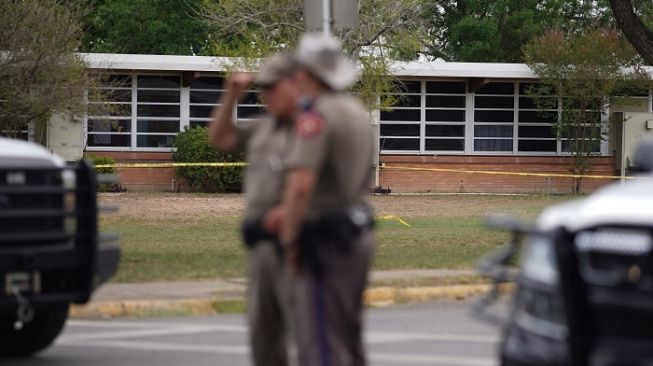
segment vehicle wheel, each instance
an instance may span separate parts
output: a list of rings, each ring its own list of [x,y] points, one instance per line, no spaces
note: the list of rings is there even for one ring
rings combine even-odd
[[[28,323],[20,330],[14,330],[15,317],[13,311],[9,316],[5,314],[0,315],[0,353],[0,357],[26,357],[44,349],[51,344],[61,331],[67,319],[68,315],[69,305],[61,305],[42,307],[36,307],[34,310],[34,317],[32,321]]]

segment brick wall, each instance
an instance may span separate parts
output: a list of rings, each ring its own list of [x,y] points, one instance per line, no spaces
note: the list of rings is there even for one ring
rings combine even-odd
[[[570,193],[575,180],[569,178],[457,173],[453,172],[406,171],[382,169],[380,173],[380,185],[391,188],[393,192],[474,193]],[[388,167],[402,166],[406,167],[502,172],[540,173],[569,174],[572,161],[572,157],[524,157],[502,156],[421,156],[381,155],[381,163]],[[610,157],[594,158],[592,175],[614,175],[614,158]],[[582,185],[582,192],[590,192],[610,182],[610,180],[584,179]]]
[[[177,184],[174,174],[174,168],[118,168],[118,175],[119,182],[130,191],[170,191],[174,190]],[[118,163],[143,163],[172,162],[172,153],[144,152],[86,152],[87,156],[99,155],[112,157]]]
[[[391,188],[395,192],[470,193],[571,193],[574,181],[570,178],[496,175],[443,172],[382,170],[380,174],[380,185]],[[381,155],[381,163],[388,167],[404,167],[508,172],[569,174],[572,161],[572,157],[526,157],[504,156],[445,156]],[[130,191],[172,191],[177,185],[174,176],[174,168],[120,168],[118,172],[120,183]],[[117,162],[126,163],[171,162],[172,153],[120,152],[88,152],[87,155],[100,155],[112,157]],[[594,158],[592,175],[615,175],[614,158],[610,157]],[[590,192],[609,182],[610,180],[584,179],[582,186],[583,192]]]

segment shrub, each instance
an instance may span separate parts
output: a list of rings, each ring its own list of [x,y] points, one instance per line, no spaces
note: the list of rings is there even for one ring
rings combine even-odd
[[[113,183],[103,183],[97,185],[97,192],[123,192],[127,190],[117,182]],[[89,158],[93,166],[102,165],[111,165],[115,164],[115,160],[113,158],[106,156],[90,156]],[[101,168],[96,168],[96,174],[117,175],[117,169],[113,167],[105,167]]]
[[[244,154],[240,152],[224,152],[217,150],[209,141],[206,127],[185,128],[185,130],[177,135],[174,145],[178,150],[172,155],[175,162],[244,162]],[[176,176],[194,190],[206,192],[241,192],[242,183],[243,167],[177,167]]]

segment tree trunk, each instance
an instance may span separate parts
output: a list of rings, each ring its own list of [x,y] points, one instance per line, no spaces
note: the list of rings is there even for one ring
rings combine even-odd
[[[632,5],[631,0],[609,0],[612,9],[618,25],[629,41],[637,51],[644,59],[648,64],[653,65],[653,33],[638,17],[635,13]]]

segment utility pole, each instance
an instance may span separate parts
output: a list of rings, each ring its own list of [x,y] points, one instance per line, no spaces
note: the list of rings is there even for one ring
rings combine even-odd
[[[323,16],[322,23],[322,28],[324,35],[329,36],[331,35],[331,0],[322,0],[322,12]]]
[[[306,30],[310,32],[321,32],[326,35],[332,35],[332,30],[345,30],[355,28],[358,24],[358,15],[360,4],[360,0],[304,0],[304,18]]]

